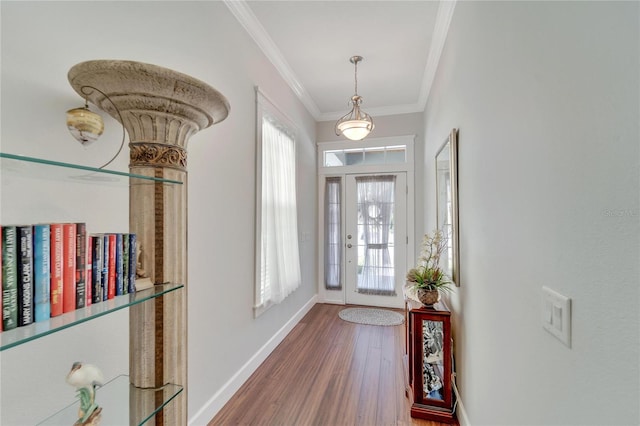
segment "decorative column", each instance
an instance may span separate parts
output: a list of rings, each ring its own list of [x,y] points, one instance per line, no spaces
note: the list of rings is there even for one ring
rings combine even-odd
[[[131,61],[107,60],[94,60],[75,65],[68,73],[68,78],[74,90],[123,124],[130,138],[130,172],[136,174],[180,181],[182,185],[130,178],[130,232],[136,233],[141,251],[140,261],[145,273],[156,284],[168,283],[185,284],[184,288],[130,308],[130,378],[132,386],[148,389],[159,389],[168,383],[182,385],[185,390],[156,416],[155,423],[161,425],[186,425],[187,421],[187,201],[187,142],[193,134],[225,119],[229,111],[229,104],[225,97],[216,90],[199,80],[163,67]],[[130,401],[132,420],[156,403],[153,396]]]

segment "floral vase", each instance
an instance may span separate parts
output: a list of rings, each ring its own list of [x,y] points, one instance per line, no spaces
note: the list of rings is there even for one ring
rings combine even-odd
[[[438,290],[417,289],[416,293],[418,300],[426,306],[431,306],[438,302],[440,298],[440,294]]]

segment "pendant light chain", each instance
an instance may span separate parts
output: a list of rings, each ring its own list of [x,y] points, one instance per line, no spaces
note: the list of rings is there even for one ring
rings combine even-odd
[[[355,95],[357,95],[357,88],[358,90],[357,81],[357,72],[358,60],[356,60],[354,61],[355,69],[355,74],[354,72],[355,78]]]

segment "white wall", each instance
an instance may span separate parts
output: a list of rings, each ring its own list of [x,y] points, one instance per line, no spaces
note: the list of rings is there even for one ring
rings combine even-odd
[[[239,25],[222,3],[213,2],[207,20],[212,32],[210,39],[221,45],[212,55],[212,66],[222,73],[212,82],[219,81],[218,87],[231,103],[230,116],[215,129],[216,134],[203,142],[190,144],[189,181],[189,281],[191,285],[189,296],[189,364],[190,420],[195,424],[202,424],[210,419],[232,393],[276,344],[272,337],[282,338],[293,317],[298,318],[316,294],[316,225],[317,219],[315,147],[315,122],[249,36]],[[297,164],[298,219],[299,235],[308,234],[311,239],[300,242],[303,285],[281,303],[254,320],[252,307],[254,303],[255,196],[255,84],[298,125]]]
[[[435,227],[435,173],[432,166],[435,152],[452,128],[459,128],[459,179],[461,287],[452,298],[458,382],[468,421],[474,425],[535,425],[639,424],[639,243],[640,202],[639,179],[639,4],[635,2],[458,2],[426,112],[425,184],[427,189],[426,228]],[[542,329],[541,323],[541,288],[544,284],[573,299],[572,348],[568,348]]]
[[[196,424],[206,423],[237,383],[227,383],[238,371],[247,374],[289,326],[313,302],[315,293],[316,222],[314,122],[222,2],[2,2],[2,151],[97,166],[114,151],[120,140],[120,124],[105,118],[107,131],[96,145],[84,150],[68,133],[64,121],[64,111],[83,104],[68,83],[66,73],[74,64],[91,59],[129,59],[164,66],[203,80],[222,92],[232,105],[228,119],[193,136],[189,146],[189,234],[189,304],[189,419]],[[299,126],[298,161],[299,231],[314,237],[301,245],[303,285],[287,299],[255,320],[253,314],[255,171],[255,104],[254,85],[259,85]],[[74,360],[91,361],[102,367],[107,377],[128,372],[128,315],[124,311],[2,353],[1,424],[33,424],[45,417],[57,405],[74,400],[74,391],[63,379]],[[128,225],[128,194],[126,186],[95,191],[95,187],[12,177],[9,181],[3,168],[1,223],[65,220],[85,220],[92,230],[126,231]],[[128,155],[122,154],[113,168],[127,170]],[[246,369],[240,369],[258,353]]]

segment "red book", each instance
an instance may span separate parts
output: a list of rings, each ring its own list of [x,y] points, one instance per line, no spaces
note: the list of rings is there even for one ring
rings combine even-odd
[[[55,224],[50,224],[50,232],[51,238],[50,243],[51,257],[50,261],[51,269],[50,293],[51,307],[51,318],[63,314],[63,283],[62,279],[63,261],[63,233],[62,224],[57,223]]]
[[[109,234],[109,251],[108,280],[108,299],[114,299],[116,292],[116,234]]]
[[[91,242],[91,236],[89,238],[86,250],[86,261],[85,259],[86,267],[86,295],[85,306],[90,306],[92,303],[92,255],[93,245]]]
[[[0,269],[0,309],[2,306],[2,274]],[[3,322],[0,314],[0,332],[2,332],[3,328],[2,322],[3,324]],[[1,242],[2,244],[2,238],[0,237],[0,253],[2,252],[1,248],[2,248]],[[1,225],[0,227],[0,235],[1,237]]]
[[[76,223],[63,223],[63,270],[62,274],[63,280],[63,313],[74,311],[76,308]]]
[[[86,248],[87,244],[86,223],[82,222],[76,222],[76,255],[75,274],[76,296],[76,310],[85,307],[86,301],[85,302],[86,294]]]

